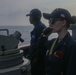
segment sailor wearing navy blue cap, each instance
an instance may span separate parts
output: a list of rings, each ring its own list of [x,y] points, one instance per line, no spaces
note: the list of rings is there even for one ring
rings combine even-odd
[[[34,9],[32,9],[29,14],[25,15],[28,16],[29,16],[29,20],[30,22],[34,27],[34,28],[31,32],[31,37],[30,44],[29,57],[29,58],[31,62],[31,71],[32,75],[45,75],[44,69],[44,65],[43,62],[44,64],[44,59],[43,58],[44,54],[43,53],[45,52],[41,53],[38,51],[40,49],[36,46],[38,46],[39,38],[41,35],[44,28],[46,28],[46,27],[41,21],[42,14],[40,10],[36,8]],[[46,37],[46,39],[47,39],[47,38]]]
[[[71,65],[72,65],[72,60],[74,62],[74,61],[73,56],[75,59],[76,56],[75,53],[73,53],[72,52],[76,51],[75,48],[76,50],[75,46],[75,42],[72,38],[69,32],[68,33],[68,28],[71,26],[69,25],[74,23],[74,22],[71,17],[71,15],[68,10],[61,8],[57,8],[51,13],[43,13],[43,17],[49,21],[49,27],[51,31],[52,29],[52,33],[57,33],[58,35],[58,37],[56,38],[54,38],[50,40],[47,41],[49,42],[46,42],[44,41],[45,37],[48,37],[49,31],[47,35],[43,36],[40,40],[40,44],[39,44],[41,48],[41,49],[46,50],[45,59],[45,69],[46,75],[76,75],[75,70],[76,70],[76,66],[74,68],[75,62],[73,66],[73,67],[71,66],[71,67],[70,69],[70,64]],[[72,67],[74,69],[72,70],[74,71],[70,72],[72,69],[71,69]],[[72,55],[74,54],[75,56],[75,57]]]

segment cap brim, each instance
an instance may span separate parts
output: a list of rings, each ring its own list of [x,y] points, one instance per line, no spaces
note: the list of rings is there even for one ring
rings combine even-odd
[[[31,15],[29,14],[26,15],[27,17]]]

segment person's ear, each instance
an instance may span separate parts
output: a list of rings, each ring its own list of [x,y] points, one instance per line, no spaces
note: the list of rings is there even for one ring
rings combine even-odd
[[[63,20],[62,22],[62,26],[65,26],[66,24],[66,20]]]

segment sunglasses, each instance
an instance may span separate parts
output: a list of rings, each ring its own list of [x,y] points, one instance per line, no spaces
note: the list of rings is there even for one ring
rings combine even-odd
[[[58,21],[63,21],[65,19],[59,18],[50,18],[49,23],[53,24]]]

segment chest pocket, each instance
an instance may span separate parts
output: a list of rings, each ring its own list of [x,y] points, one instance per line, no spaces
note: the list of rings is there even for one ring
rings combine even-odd
[[[58,48],[53,52],[53,54],[52,55],[57,58],[62,59],[63,59],[64,55],[65,48],[66,47],[62,46]]]

